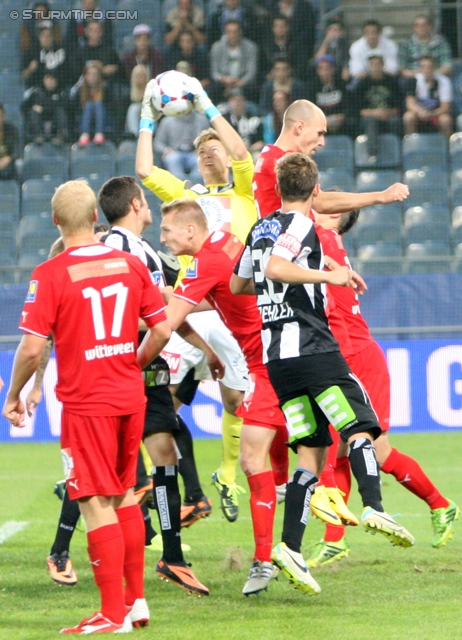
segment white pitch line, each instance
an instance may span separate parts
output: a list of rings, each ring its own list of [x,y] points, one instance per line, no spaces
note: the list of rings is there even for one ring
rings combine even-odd
[[[0,527],[0,544],[3,544],[5,541],[19,532],[29,524],[28,522],[9,521]]]

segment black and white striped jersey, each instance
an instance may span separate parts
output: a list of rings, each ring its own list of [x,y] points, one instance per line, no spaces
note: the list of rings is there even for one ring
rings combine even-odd
[[[295,263],[305,269],[323,270],[324,262],[321,246],[316,234],[314,224],[309,218],[298,212],[284,213],[276,212],[258,221],[250,231],[243,254],[235,270],[236,274],[243,278],[253,277],[257,296],[257,303],[261,314],[263,326],[262,335],[264,363],[290,358],[339,351],[338,343],[333,337],[328,325],[325,309],[327,305],[325,284],[290,285],[272,281],[264,276],[265,266],[270,256],[275,255]]]

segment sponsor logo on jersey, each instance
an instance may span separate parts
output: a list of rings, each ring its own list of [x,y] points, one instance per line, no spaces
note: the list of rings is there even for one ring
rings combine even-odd
[[[35,302],[38,286],[38,281],[36,280],[32,280],[29,284],[29,288],[26,297],[25,302]]]
[[[185,277],[186,278],[197,278],[198,276],[198,259],[194,258],[190,264],[186,272]]]
[[[127,342],[111,345],[105,345],[107,344],[97,345],[91,349],[85,350],[85,357],[87,361],[104,358],[112,357],[118,355],[122,355],[135,352],[135,346],[134,342]]]
[[[207,219],[208,228],[212,232],[219,230],[228,231],[229,233],[232,217],[231,205],[229,197],[215,196],[211,196],[207,197],[199,197],[196,201],[202,209]]]
[[[170,371],[170,372],[175,374],[179,371],[181,359],[181,355],[179,354],[163,351],[162,350],[161,354],[163,358],[167,361]]]
[[[128,264],[124,258],[119,258],[115,259],[108,259],[89,261],[67,267],[70,278],[73,283],[84,279],[114,275],[125,273],[129,273],[129,269]]]
[[[252,234],[252,247],[258,240],[266,238],[273,240],[275,242],[278,238],[281,231],[281,224],[276,220],[270,220],[264,219],[253,229]]]
[[[281,247],[285,248],[292,254],[297,257],[300,252],[301,242],[297,238],[292,235],[288,233],[283,233],[279,238],[276,244]]]
[[[163,275],[161,271],[153,271],[155,272],[151,272],[151,278],[154,284],[158,286],[163,286],[164,278],[163,280]]]

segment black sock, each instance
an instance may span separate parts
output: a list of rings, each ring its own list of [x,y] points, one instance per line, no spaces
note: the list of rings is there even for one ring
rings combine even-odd
[[[363,507],[371,507],[376,510],[382,512],[384,511],[381,502],[381,496],[379,466],[376,459],[376,454],[371,440],[367,438],[359,438],[352,442],[350,446],[349,459],[352,472],[358,484],[358,489],[362,499]]]
[[[194,457],[193,440],[189,429],[183,420],[178,414],[177,418],[180,426],[180,430],[174,433],[174,438],[181,455],[179,462],[179,472],[183,480],[185,488],[185,501],[190,503],[200,501],[203,496],[203,492],[200,483]]]
[[[60,516],[56,536],[51,550],[50,555],[57,553],[59,554],[65,551],[69,552],[71,539],[80,516],[80,510],[77,500],[70,500],[66,488],[63,497]]]
[[[314,474],[307,470],[301,469],[296,469],[293,475],[290,479],[287,485],[285,504],[283,527],[282,540],[289,548],[295,552],[300,553],[302,540],[308,518],[310,501],[316,484],[318,479]]]
[[[141,509],[143,516],[144,523],[145,529],[145,546],[151,545],[151,541],[157,534],[152,525],[152,521],[148,506],[145,503],[141,505]]]
[[[153,477],[155,489],[156,501],[163,543],[163,559],[167,562],[184,562],[181,546],[181,529],[180,514],[181,502],[178,485],[178,467],[171,465],[167,466],[157,466],[153,467]]]

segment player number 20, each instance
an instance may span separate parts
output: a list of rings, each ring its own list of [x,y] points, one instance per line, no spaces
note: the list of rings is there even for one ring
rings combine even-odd
[[[128,293],[128,287],[122,284],[122,281],[103,288],[99,291],[92,287],[88,287],[82,290],[83,298],[90,299],[95,335],[97,340],[102,340],[106,338],[106,332],[103,315],[101,297],[106,298],[116,295],[116,299],[112,323],[111,334],[112,337],[120,337],[121,333],[123,319]]]
[[[277,283],[264,277],[264,272],[266,264],[270,256],[271,251],[271,247],[267,247],[264,252],[260,249],[256,249],[252,250],[252,260],[254,268],[254,278],[257,285],[262,283],[266,290],[257,296],[257,302],[258,306],[272,304],[279,304],[283,302],[284,296],[288,286],[287,284]],[[282,290],[279,291],[274,290],[276,287]]]

